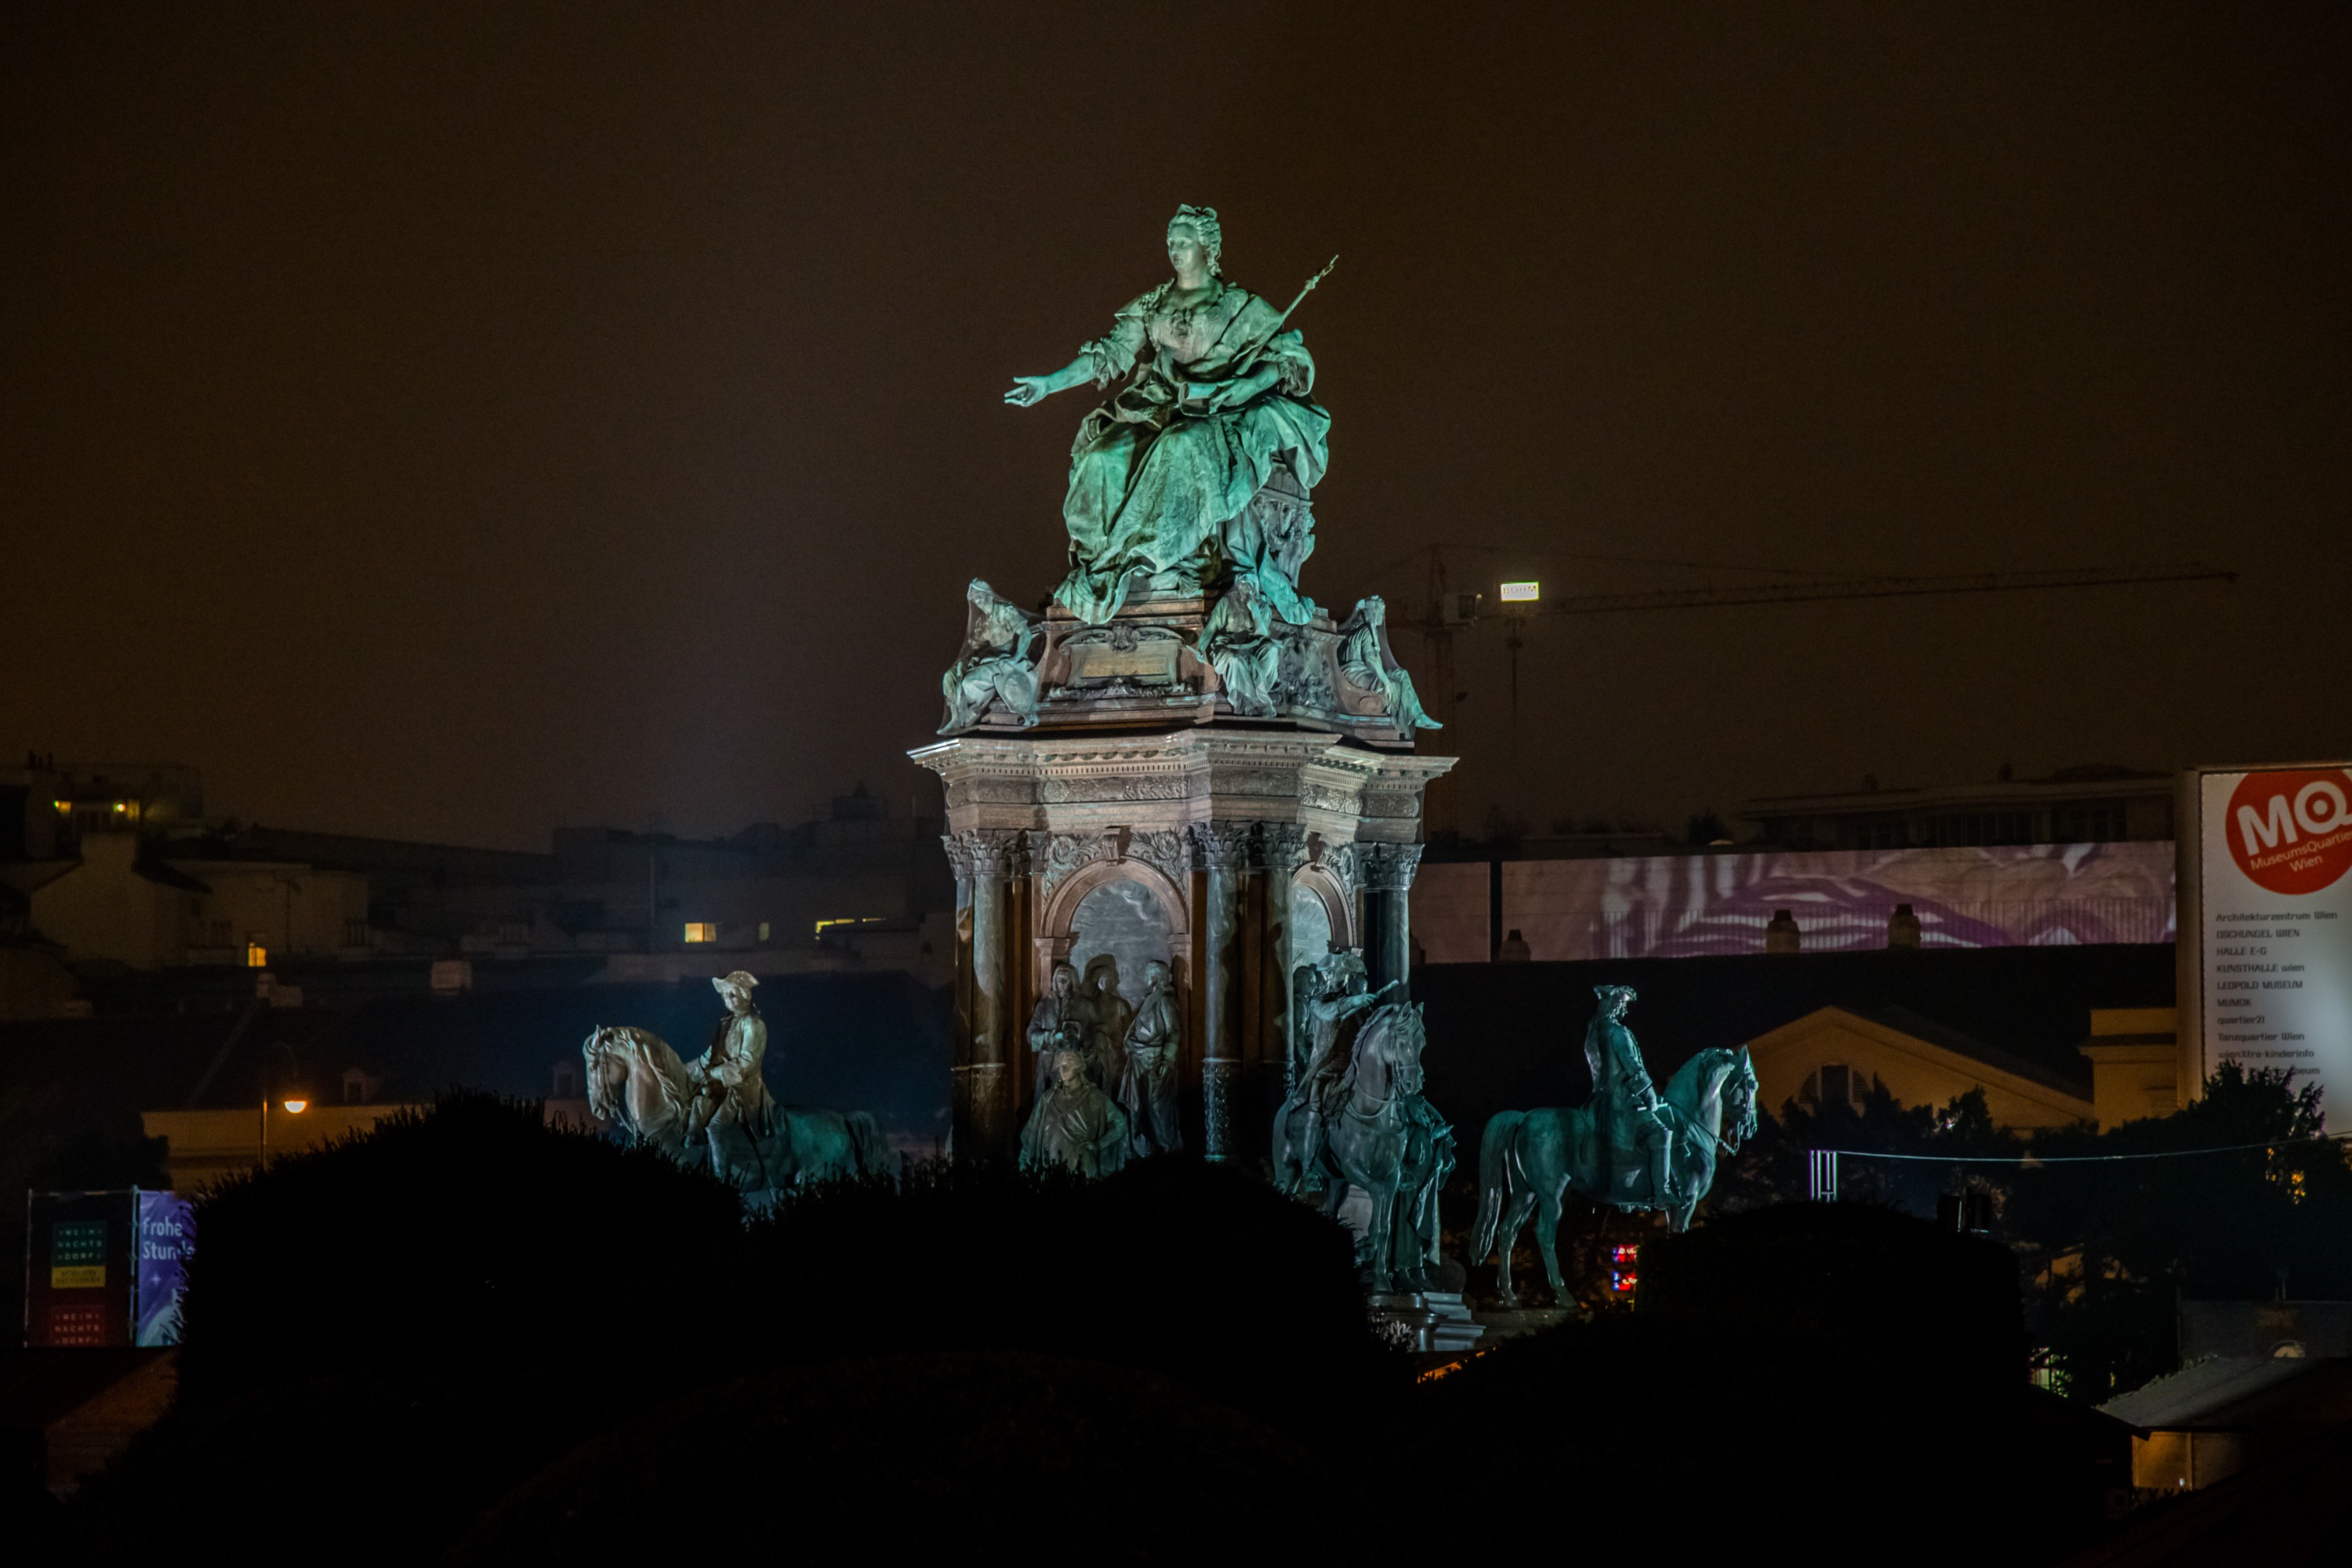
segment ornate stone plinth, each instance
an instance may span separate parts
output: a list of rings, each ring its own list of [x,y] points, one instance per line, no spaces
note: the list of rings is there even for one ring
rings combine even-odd
[[[1155,712],[1150,732],[1097,728],[1108,721],[1143,719],[1129,695],[1048,698],[1034,728],[982,727],[910,753],[944,780],[950,832],[945,840],[958,884],[958,1038],[953,1116],[958,1157],[1001,1154],[1011,1149],[1036,1081],[1025,1026],[1057,963],[1072,962],[1111,1011],[1121,993],[1131,1006],[1148,961],[1170,963],[1187,1024],[1181,1060],[1187,1143],[1214,1160],[1261,1161],[1291,1054],[1293,970],[1335,949],[1363,948],[1374,986],[1406,978],[1410,947],[1407,894],[1418,860],[1423,791],[1454,759],[1413,755],[1390,728],[1386,742],[1307,718],[1249,724],[1219,713],[1213,692]]]

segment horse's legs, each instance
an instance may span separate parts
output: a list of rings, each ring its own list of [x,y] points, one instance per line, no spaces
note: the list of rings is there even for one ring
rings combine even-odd
[[[1538,1199],[1533,1191],[1517,1187],[1516,1178],[1506,1202],[1505,1211],[1497,1231],[1497,1247],[1500,1260],[1497,1280],[1499,1304],[1507,1309],[1517,1306],[1517,1296],[1511,1279],[1512,1255],[1519,1234],[1526,1225]]]
[[[1390,1293],[1393,1287],[1392,1258],[1393,1230],[1397,1196],[1395,1184],[1391,1181],[1369,1190],[1370,1209],[1367,1229],[1372,1258],[1371,1290],[1377,1294]]]
[[[1538,1194],[1539,1208],[1536,1222],[1536,1237],[1556,1307],[1570,1305],[1557,1255],[1557,1231],[1562,1214],[1562,1193],[1547,1189]]]

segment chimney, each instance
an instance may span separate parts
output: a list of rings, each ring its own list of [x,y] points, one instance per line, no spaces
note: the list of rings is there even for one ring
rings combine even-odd
[[[1795,954],[1801,951],[1801,942],[1800,930],[1790,909],[1783,908],[1774,910],[1773,917],[1765,929],[1765,952]]]

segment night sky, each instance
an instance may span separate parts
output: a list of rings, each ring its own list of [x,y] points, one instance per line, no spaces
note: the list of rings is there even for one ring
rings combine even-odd
[[[1754,571],[1938,573],[2204,560],[2242,571],[2240,584],[1550,620],[1529,632],[1515,736],[1498,629],[1465,638],[1458,672],[1463,818],[1682,817],[1759,794],[1973,780],[2098,760],[2155,767],[2349,752],[2347,299],[2352,11],[2332,6],[1656,5],[1601,9],[1175,7],[13,5],[0,26],[0,751],[195,763],[215,811],[296,826],[536,847],[558,822],[709,832],[806,815],[859,778],[901,801],[929,781],[900,755],[930,738],[971,575],[1033,605],[1060,575],[1066,452],[1087,391],[1024,412],[999,402],[1011,374],[1052,370],[1165,270],[1161,228],[1180,200],[1221,210],[1228,276],[1281,302],[1335,250],[1343,263],[1298,315],[1335,427],[1307,591],[1343,608],[1375,589],[1407,615],[1426,578],[1393,563],[1432,542],[1503,547],[1453,558],[1457,586],[1532,574],[1554,593],[1752,579]]]

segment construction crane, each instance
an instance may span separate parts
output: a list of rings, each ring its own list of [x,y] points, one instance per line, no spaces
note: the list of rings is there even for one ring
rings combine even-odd
[[[1904,576],[1878,575],[1808,576],[1791,570],[1627,556],[1590,557],[1643,564],[1765,573],[1775,580],[1730,584],[1544,597],[1537,581],[1498,583],[1491,606],[1485,593],[1456,590],[1448,584],[1444,554],[1449,549],[1511,554],[1494,546],[1430,545],[1391,565],[1402,565],[1425,553],[1429,563],[1427,614],[1417,618],[1390,620],[1392,627],[1421,632],[1428,643],[1428,707],[1441,722],[1451,721],[1456,697],[1453,638],[1491,618],[1502,621],[1510,658],[1510,702],[1516,735],[1519,659],[1527,621],[1539,616],[1575,616],[1857,599],[2001,593],[2196,582],[2235,583],[2237,572],[2198,563]]]

